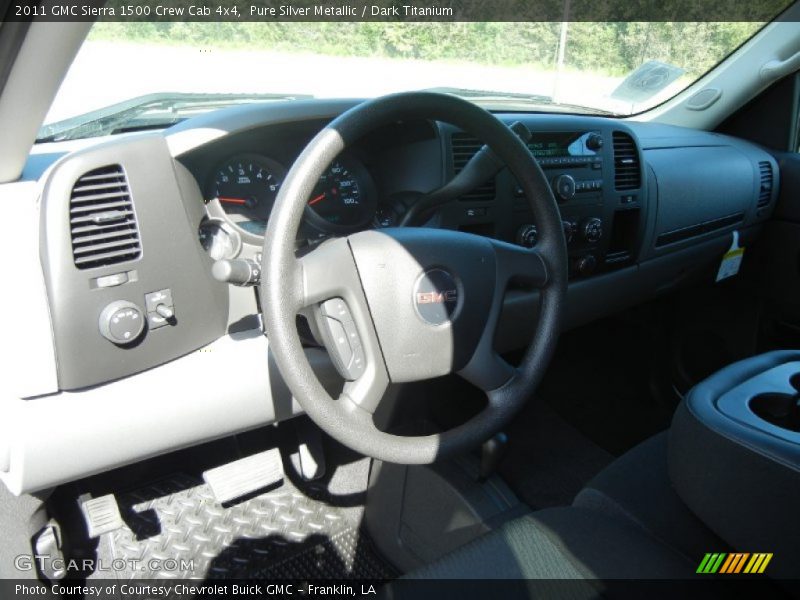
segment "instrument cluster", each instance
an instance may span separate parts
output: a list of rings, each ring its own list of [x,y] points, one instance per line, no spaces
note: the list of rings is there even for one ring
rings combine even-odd
[[[205,200],[209,218],[202,222],[199,233],[200,242],[214,260],[236,257],[241,249],[242,243],[261,245],[271,211],[288,170],[283,164],[267,156],[251,153],[243,153],[231,156],[215,167],[208,177],[205,189]],[[372,227],[383,227],[389,225],[379,207],[375,185],[370,173],[358,159],[348,154],[341,154],[326,168],[306,202],[304,218],[299,245],[312,244],[334,235],[343,235]]]

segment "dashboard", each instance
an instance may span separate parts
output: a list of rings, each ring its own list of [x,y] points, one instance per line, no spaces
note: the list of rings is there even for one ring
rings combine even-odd
[[[162,132],[127,133],[107,138],[37,145],[30,157],[22,185],[39,201],[10,203],[15,222],[27,223],[39,233],[14,267],[20,280],[34,271],[42,289],[41,310],[18,327],[42,323],[37,366],[48,352],[53,358],[48,377],[38,375],[36,392],[4,405],[0,421],[15,422],[14,435],[0,451],[10,462],[0,465],[0,478],[16,493],[38,489],[193,444],[292,417],[300,411],[277,372],[260,325],[260,298],[255,288],[227,285],[211,275],[216,263],[225,259],[260,260],[264,226],[286,173],[312,137],[356,100],[306,100],[239,106],[195,117]],[[496,116],[509,125],[520,121],[532,134],[529,146],[551,184],[560,211],[571,266],[563,327],[571,328],[689,284],[712,281],[736,231],[741,246],[751,246],[774,209],[781,181],[776,159],[756,145],[730,136],[670,126],[591,116],[509,113]],[[357,141],[331,163],[306,200],[305,217],[295,244],[300,253],[329,238],[365,229],[397,226],[414,206],[454,177],[482,145],[478,139],[443,122],[413,121],[392,124]],[[503,169],[479,186],[424,216],[422,226],[457,230],[527,246],[537,244],[537,227],[530,204],[509,172]],[[514,282],[507,289],[495,339],[498,352],[527,346],[536,324],[537,292]],[[334,390],[342,382],[326,353],[309,338],[305,352],[323,384]],[[125,437],[108,424],[117,422],[125,414]]]
[[[768,216],[777,187],[777,164],[767,153],[744,141],[711,133],[596,117],[531,114],[499,115],[507,123],[521,122],[532,133],[527,145],[546,174],[559,205],[570,258],[570,279],[579,280],[607,273],[759,223]],[[398,226],[413,205],[454,177],[482,145],[479,140],[444,123],[416,122],[395,124],[360,141],[330,165],[307,200],[304,222],[297,239],[298,250],[329,238],[366,229]],[[198,231],[200,242],[213,259],[257,256],[270,210],[288,169],[311,138],[329,120],[310,118],[292,122],[264,123],[187,152],[179,158],[200,185],[207,214]],[[529,202],[507,169],[427,217],[422,225],[470,232],[530,247],[535,246],[538,234]]]
[[[245,259],[258,266],[266,223],[286,173],[311,138],[354,102],[310,100],[231,108],[190,119],[162,133],[120,136],[63,157],[45,176],[42,200],[43,262],[62,388],[77,389],[124,377],[170,361],[232,331],[258,330],[258,298],[252,289],[230,287],[211,276],[215,260]],[[709,275],[730,245],[735,230],[742,244],[750,243],[773,208],[779,185],[777,163],[767,152],[742,140],[706,132],[599,117],[526,113],[497,115],[507,124],[520,123],[532,133],[528,146],[542,168],[557,199],[568,249],[570,282],[566,326],[574,326]],[[295,243],[300,253],[327,239],[366,229],[399,226],[408,211],[459,173],[483,143],[445,123],[420,120],[393,123],[354,142],[328,166],[307,199],[303,222]],[[457,230],[533,247],[539,235],[529,200],[506,168],[495,176],[427,215],[419,225]],[[508,290],[495,344],[500,352],[525,346],[535,325],[536,292],[512,285]]]

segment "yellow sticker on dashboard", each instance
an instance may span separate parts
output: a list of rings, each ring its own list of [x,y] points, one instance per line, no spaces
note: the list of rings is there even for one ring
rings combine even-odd
[[[745,247],[739,247],[738,240],[739,238],[738,231],[733,231],[733,240],[730,248],[723,256],[715,281],[718,282],[734,276],[739,272],[745,251]]]

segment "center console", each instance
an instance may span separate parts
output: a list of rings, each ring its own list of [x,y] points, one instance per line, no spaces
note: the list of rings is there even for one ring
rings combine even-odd
[[[718,535],[740,553],[770,553],[769,575],[781,578],[796,578],[796,561],[800,554],[800,519],[797,515],[797,500],[800,494],[800,351],[777,351],[741,361],[722,370],[692,389],[676,413],[670,433],[669,465],[672,482],[684,502]]]

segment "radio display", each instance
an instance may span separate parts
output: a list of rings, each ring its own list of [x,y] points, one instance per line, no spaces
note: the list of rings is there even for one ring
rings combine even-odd
[[[528,143],[528,147],[535,158],[596,156],[597,152],[587,147],[587,139],[596,132],[536,132]]]

